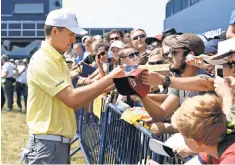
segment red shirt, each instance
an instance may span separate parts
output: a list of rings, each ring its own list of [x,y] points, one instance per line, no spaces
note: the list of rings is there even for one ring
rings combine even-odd
[[[199,153],[199,160],[204,162],[200,162],[203,164],[235,164],[235,143],[234,143],[226,149],[221,156],[219,160],[213,157],[212,158],[212,162],[209,162],[208,158],[208,154],[204,152]]]

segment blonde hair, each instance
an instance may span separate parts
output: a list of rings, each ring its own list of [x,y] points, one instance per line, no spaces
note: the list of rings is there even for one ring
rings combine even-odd
[[[219,140],[220,142],[226,130],[226,116],[222,111],[221,104],[220,100],[214,95],[207,94],[203,96],[197,96],[190,98],[188,98],[174,114],[172,117],[172,123],[175,128],[177,128],[182,135],[189,139],[193,139],[206,145],[212,146],[218,144]]]
[[[128,43],[129,44],[125,44],[124,48],[119,51],[119,54],[120,58],[124,57],[124,50],[129,49],[135,49],[136,50],[132,45]]]
[[[130,37],[132,41],[132,37],[133,33],[137,31],[141,31],[145,33],[146,36],[146,32],[142,29],[135,29],[130,32]]]

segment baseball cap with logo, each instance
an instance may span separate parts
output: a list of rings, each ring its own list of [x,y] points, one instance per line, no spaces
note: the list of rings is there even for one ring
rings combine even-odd
[[[118,77],[113,79],[117,90],[120,94],[125,96],[136,95],[136,93],[139,97],[143,98],[148,94],[150,90],[150,87],[151,86],[142,84],[142,83],[139,77],[142,72],[147,69],[137,68],[131,72],[126,76],[122,77]]]
[[[166,40],[164,43],[168,46],[172,48],[186,48],[194,52],[196,56],[204,53],[204,49],[205,49],[204,43],[201,38],[194,34],[188,33],[183,33],[185,34],[178,35],[174,35],[174,37],[171,37],[171,40]]]
[[[86,35],[88,32],[85,30],[79,27],[79,25],[75,14],[64,9],[58,9],[51,11],[48,15],[45,24],[46,25],[60,27],[64,27],[76,34],[81,35]]]

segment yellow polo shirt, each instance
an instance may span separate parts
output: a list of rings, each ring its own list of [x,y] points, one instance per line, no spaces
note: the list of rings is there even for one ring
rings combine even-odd
[[[59,135],[70,138],[73,138],[75,134],[77,128],[74,110],[70,108],[58,99],[55,94],[57,94],[66,87],[69,86],[73,87],[71,81],[71,79],[68,68],[61,54],[52,47],[47,42],[43,41],[40,48],[32,57],[29,64],[27,76],[28,86],[28,97],[27,112],[26,121],[29,127],[29,133],[34,134],[46,134]]]

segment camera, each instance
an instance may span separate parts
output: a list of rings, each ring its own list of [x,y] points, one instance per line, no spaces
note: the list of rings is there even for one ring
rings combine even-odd
[[[216,65],[215,68],[215,77],[220,76],[218,77],[223,77],[223,65]]]

